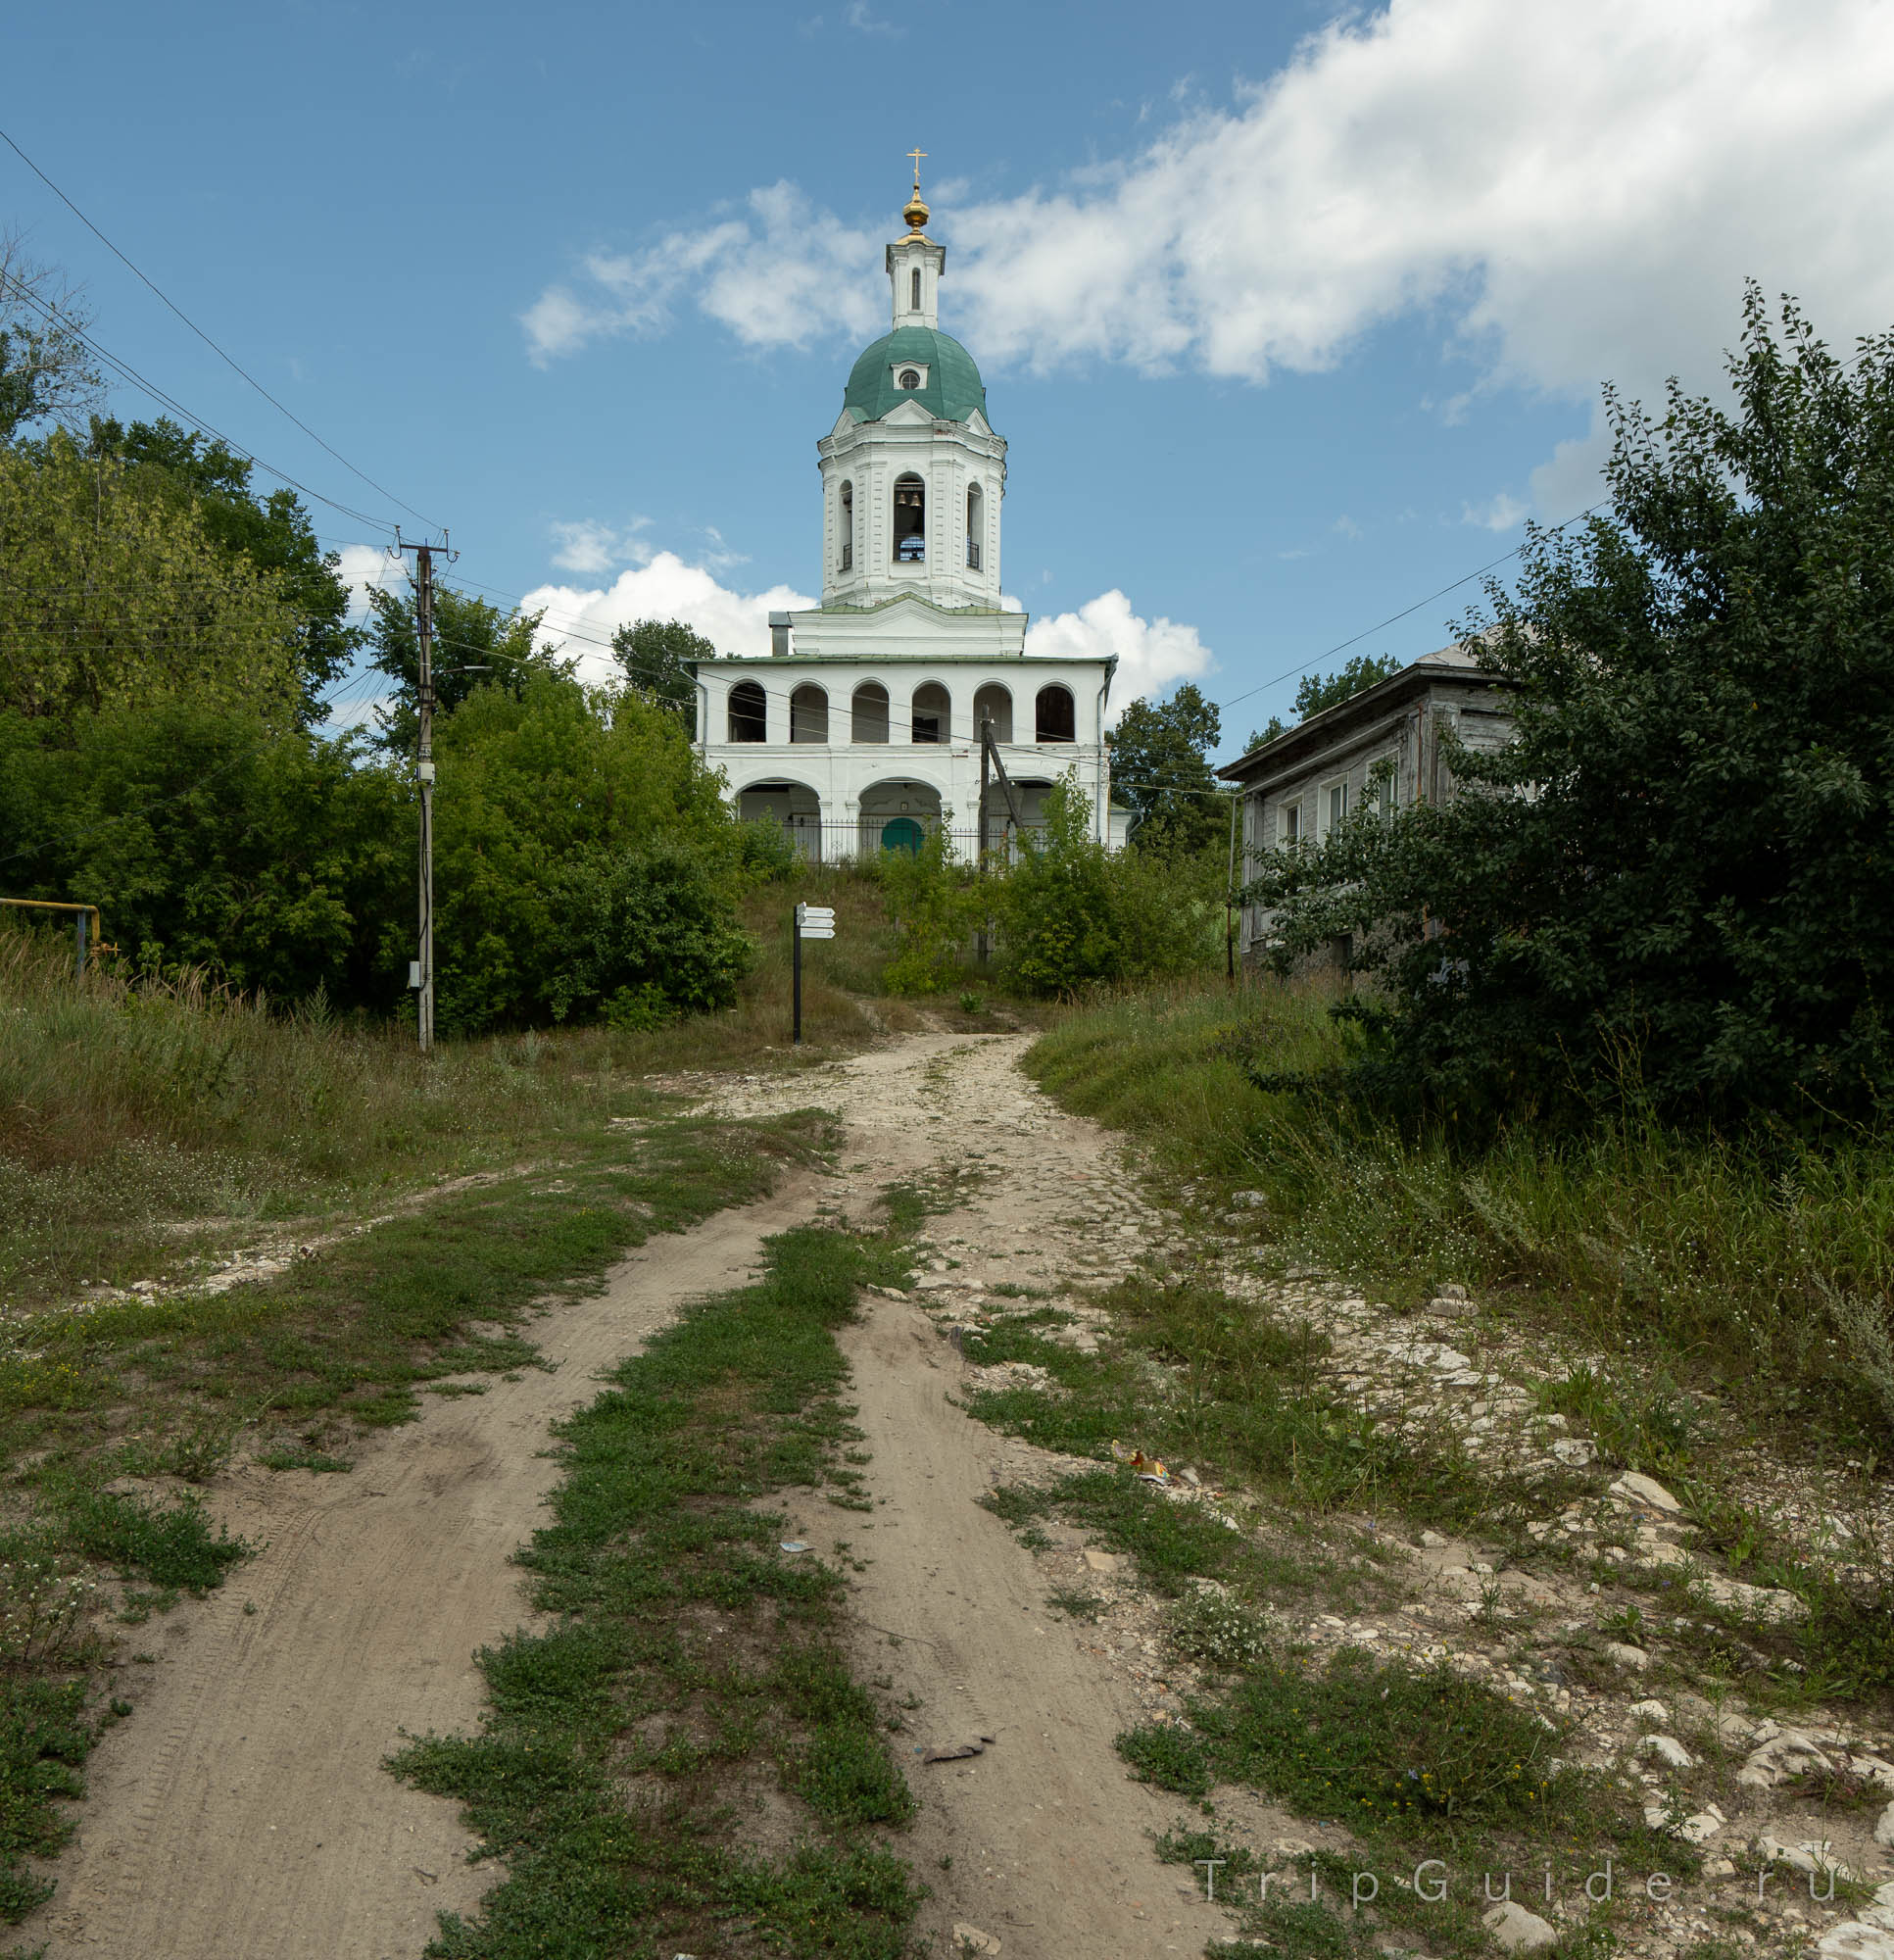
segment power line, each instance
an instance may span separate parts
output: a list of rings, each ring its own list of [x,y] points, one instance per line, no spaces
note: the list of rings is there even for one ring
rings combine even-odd
[[[379,494],[430,528],[440,529],[410,505],[370,477],[304,422],[177,306],[141,269],[127,258],[20,146],[8,132],[0,128],[0,137],[69,209],[153,294],[225,364],[325,452]]]
[[[18,296],[73,335],[119,375],[159,404],[223,444],[227,449],[313,501],[323,504],[359,523],[394,533],[394,521],[380,518],[321,494],[222,432],[156,385],[123,359],[111,353],[92,334],[62,316],[15,276],[0,273],[0,279]]]

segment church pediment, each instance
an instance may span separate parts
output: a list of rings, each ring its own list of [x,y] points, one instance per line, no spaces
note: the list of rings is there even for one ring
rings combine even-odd
[[[916,400],[906,400],[880,418],[883,426],[911,424],[923,426],[932,426],[936,419],[936,416]]]

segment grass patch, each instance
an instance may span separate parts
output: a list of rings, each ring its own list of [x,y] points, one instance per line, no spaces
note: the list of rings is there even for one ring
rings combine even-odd
[[[835,1331],[853,1316],[856,1287],[905,1276],[899,1244],[813,1226],[773,1240],[760,1283],[697,1304],[613,1374],[607,1392],[560,1427],[564,1473],[547,1524],[522,1555],[540,1610],[558,1615],[558,1627],[483,1653],[491,1705],[479,1736],[416,1740],[390,1766],[416,1787],[460,1799],[488,1853],[509,1867],[475,1925],[448,1915],[430,1955],[497,1960],[558,1952],[759,1951],[898,1960],[920,1896],[903,1863],[879,1838],[908,1822],[915,1805],[884,1738],[891,1717],[850,1674],[836,1642],[843,1578],[814,1555],[787,1558],[777,1548],[785,1521],[765,1506],[779,1489],[819,1487],[859,1438],[839,1396],[847,1377]],[[799,1819],[794,1848],[771,1855],[743,1841],[766,1788]]]
[[[1342,1054],[1327,989],[1266,983],[1234,991],[1180,985],[1071,1011],[1034,1047],[1026,1066],[1068,1108],[1139,1135],[1211,1204],[1242,1187],[1266,1194],[1257,1221],[1286,1258],[1313,1259],[1398,1303],[1424,1298],[1444,1281],[1460,1281],[1628,1356],[1623,1382],[1669,1373],[1685,1386],[1707,1386],[1761,1421],[1790,1417],[1816,1442],[1889,1460],[1894,1422],[1894,1146],[1882,1137],[1837,1134],[1815,1146],[1773,1132],[1724,1137],[1680,1132],[1639,1119],[1603,1123],[1588,1136],[1547,1136],[1524,1120],[1485,1149],[1464,1149],[1439,1132],[1405,1133],[1362,1113],[1257,1087],[1257,1078],[1320,1069]],[[1679,1438],[1663,1422],[1607,1425],[1631,1467],[1661,1470]]]
[[[284,1445],[259,1453],[256,1459],[263,1467],[275,1471],[305,1470],[320,1474],[336,1474],[352,1472],[355,1466],[351,1460],[311,1447],[292,1445]]]
[[[168,1504],[101,1489],[78,1488],[53,1494],[58,1538],[62,1548],[106,1565],[128,1578],[144,1578],[163,1591],[199,1595],[220,1585],[228,1570],[248,1554],[249,1546],[212,1525],[201,1503],[193,1498]]]
[[[1223,1857],[1218,1892],[1238,1907],[1241,1932],[1291,1953],[1378,1953],[1392,1927],[1421,1933],[1431,1950],[1488,1951],[1469,1872],[1554,1869],[1561,1890],[1581,1885],[1597,1854],[1609,1852],[1622,1869],[1661,1868],[1685,1878],[1700,1869],[1692,1849],[1623,1815],[1602,1776],[1555,1764],[1565,1737],[1489,1690],[1443,1667],[1427,1669],[1345,1649],[1316,1670],[1291,1657],[1252,1667],[1232,1693],[1190,1703],[1190,1727],[1150,1723],[1120,1736],[1118,1749],[1138,1778],[1203,1805],[1222,1785],[1248,1786],[1307,1817],[1343,1826],[1358,1847],[1345,1855],[1319,1851],[1270,1889],[1242,1883],[1258,1871],[1251,1853],[1217,1845],[1210,1832],[1181,1829],[1158,1840],[1159,1855],[1180,1863]],[[1417,1894],[1406,1881],[1422,1858],[1438,1858],[1458,1876],[1443,1898]],[[1353,1899],[1356,1872],[1374,1872],[1380,1890],[1360,1912],[1338,1910],[1336,1899]],[[1311,1866],[1324,1899],[1305,1891]]]
[[[965,1339],[965,1353],[980,1364],[1021,1360],[1042,1366],[1058,1386],[1054,1396],[1028,1387],[975,1391],[966,1403],[973,1415],[1048,1449],[1103,1459],[1115,1439],[1135,1443],[1148,1454],[1318,1510],[1346,1506],[1374,1509],[1392,1503],[1435,1522],[1490,1524],[1496,1512],[1525,1507],[1526,1492],[1495,1488],[1453,1450],[1433,1450],[1384,1431],[1336,1396],[1320,1366],[1327,1344],[1304,1323],[1283,1320],[1261,1302],[1243,1302],[1193,1277],[1134,1276],[1101,1297],[1112,1317],[1114,1340],[1106,1349],[1090,1355],[1047,1337],[1040,1323],[1062,1318],[1044,1309],[1004,1318]]]

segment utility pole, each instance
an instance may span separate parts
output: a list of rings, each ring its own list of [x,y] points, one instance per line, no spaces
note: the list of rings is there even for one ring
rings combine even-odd
[[[431,663],[433,628],[433,560],[436,549],[453,558],[445,542],[439,548],[425,543],[405,547],[397,533],[397,550],[415,552],[415,617],[418,658],[417,694],[418,723],[417,776],[419,793],[418,881],[418,956],[411,973],[411,984],[416,990],[418,1048],[424,1055],[433,1048],[435,991],[433,860],[433,799],[435,772],[430,736],[434,702]]]

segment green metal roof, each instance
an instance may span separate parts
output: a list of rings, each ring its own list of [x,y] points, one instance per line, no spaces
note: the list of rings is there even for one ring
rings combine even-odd
[[[973,358],[961,344],[935,328],[910,326],[898,329],[871,344],[855,362],[845,391],[845,406],[856,422],[878,420],[903,401],[914,400],[938,419],[966,422],[976,410],[986,415],[986,392]],[[928,368],[927,386],[905,392],[895,386],[894,371],[903,361]]]

